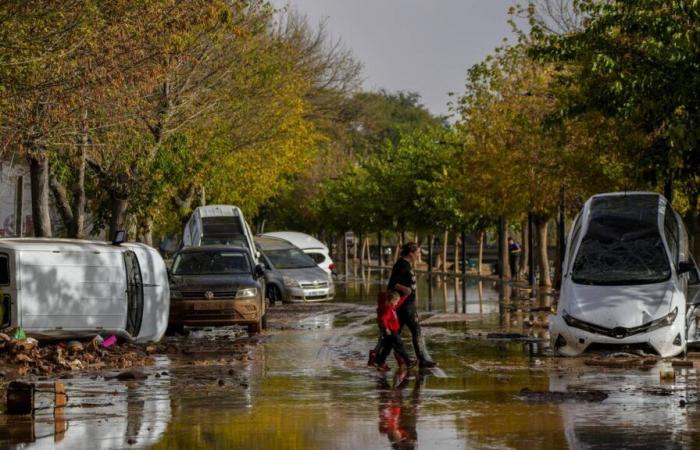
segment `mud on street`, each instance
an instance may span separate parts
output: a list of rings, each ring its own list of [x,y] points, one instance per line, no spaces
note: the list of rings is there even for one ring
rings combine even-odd
[[[464,299],[454,280],[420,280],[418,297],[424,333],[432,356],[440,367],[426,371],[411,370],[404,379],[393,370],[384,375],[366,367],[367,351],[376,343],[374,297],[384,282],[375,271],[338,285],[335,303],[274,305],[270,312],[269,329],[254,337],[235,327],[196,329],[187,336],[170,337],[152,348],[139,347],[129,350],[145,357],[131,367],[107,366],[47,374],[13,373],[11,368],[3,369],[3,384],[14,378],[39,382],[60,381],[66,385],[67,402],[64,408],[53,408],[51,395],[36,393],[37,410],[33,416],[0,415],[0,448],[160,448],[164,449],[255,448],[285,449],[486,448],[540,449],[545,448],[630,448],[700,448],[699,354],[691,353],[684,363],[626,354],[569,358],[554,357],[545,343],[547,316],[553,302],[551,296],[530,297],[528,291],[500,287],[495,282],[469,280]]]

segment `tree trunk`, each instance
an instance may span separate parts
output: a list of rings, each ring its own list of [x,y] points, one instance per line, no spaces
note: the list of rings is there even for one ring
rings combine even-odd
[[[52,237],[50,214],[49,209],[49,160],[44,154],[27,157],[30,168],[32,211],[34,234],[37,237]]]
[[[364,266],[365,265],[369,265],[369,239],[365,236],[362,240],[361,260],[361,264]]]
[[[454,232],[454,240],[453,263],[453,271],[455,274],[459,272],[459,250],[461,243],[460,235],[458,232]]]
[[[413,242],[417,245],[419,249],[418,253],[417,264],[422,264],[422,252],[420,249],[421,247],[419,239],[419,235],[418,232],[415,232],[414,235],[414,240]]]
[[[519,272],[523,276],[527,271],[528,259],[529,252],[528,225],[528,221],[527,216],[521,223],[521,252]]]
[[[353,232],[353,262],[355,262],[357,261],[358,251],[358,238],[357,234]]]
[[[149,246],[153,246],[153,235],[152,231],[153,225],[153,220],[150,216],[141,223],[139,231],[139,241]]]
[[[442,251],[442,267],[438,269],[446,272],[447,270],[448,245],[449,235],[449,230],[444,230],[443,234]]]
[[[397,261],[400,256],[401,249],[403,245],[403,238],[404,234],[405,233],[401,232],[398,237],[396,249],[394,256],[394,262]]]
[[[111,209],[110,234],[108,238],[112,240],[117,230],[125,230],[126,224],[126,215],[128,204],[128,200],[119,195],[110,192]]]
[[[696,261],[700,260],[700,217],[698,205],[698,194],[697,193],[690,195],[689,208],[685,217],[685,221],[689,238],[689,248],[691,253]]]
[[[480,230],[479,233],[478,245],[477,268],[477,272],[480,277],[481,274],[481,269],[483,262],[483,252],[484,246],[485,234],[484,230]]]
[[[539,285],[545,287],[551,287],[552,283],[550,275],[547,240],[548,224],[550,218],[543,216],[535,216],[535,223],[537,239],[537,254],[539,266],[539,274],[540,278]]]
[[[87,130],[84,129],[81,137],[81,141],[79,145],[79,157],[75,183],[73,187],[72,209],[73,213],[73,220],[69,229],[69,233],[70,237],[81,239],[85,237],[85,214],[86,204],[85,181],[86,157],[86,147],[88,144],[88,139]]]
[[[348,268],[348,260],[349,262],[348,253],[347,236],[344,232],[342,239],[343,239],[343,248],[344,268],[344,273],[347,280]]]
[[[62,184],[52,175],[51,175],[49,180],[50,188],[54,198],[55,204],[65,228],[69,234],[73,226],[74,219],[72,209],[69,203],[66,191]]]
[[[500,262],[499,271],[501,280],[507,281],[511,279],[509,255],[508,242],[507,244],[508,232],[508,223],[506,218],[502,217],[499,221],[499,264]]]
[[[435,268],[434,263],[435,256],[433,250],[435,237],[433,233],[428,236],[428,259],[427,263],[428,267],[428,270],[431,271]]]

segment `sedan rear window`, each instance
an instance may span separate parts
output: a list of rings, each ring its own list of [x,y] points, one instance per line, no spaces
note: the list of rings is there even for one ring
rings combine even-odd
[[[324,262],[326,258],[324,254],[320,253],[306,253],[307,255],[313,259],[316,263],[316,264],[320,264]]]
[[[10,285],[9,263],[9,259],[7,255],[0,255],[0,285]]]
[[[294,248],[287,249],[269,250],[265,251],[265,253],[276,269],[288,269],[301,268],[316,267],[316,262],[310,256],[298,249]]]

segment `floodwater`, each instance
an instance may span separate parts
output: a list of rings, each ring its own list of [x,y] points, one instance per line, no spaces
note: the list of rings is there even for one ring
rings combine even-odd
[[[225,353],[205,351],[212,340],[221,338],[222,330],[196,332],[190,337],[200,343],[204,353],[158,357],[155,366],[144,370],[147,380],[124,382],[106,379],[100,374],[88,374],[66,379],[69,402],[62,411],[39,410],[34,418],[0,415],[0,448],[293,449],[539,449],[700,448],[698,373],[695,368],[675,368],[676,379],[662,382],[659,373],[670,362],[637,358],[617,359],[553,357],[546,348],[546,307],[551,304],[551,296],[500,286],[497,282],[471,280],[465,285],[466,297],[452,279],[440,280],[421,276],[418,300],[429,350],[440,368],[424,372],[412,370],[403,381],[394,370],[384,375],[365,367],[367,352],[376,342],[373,301],[387,274],[372,272],[338,284],[336,302],[325,304],[275,306],[271,312],[270,330],[258,338],[241,341],[249,351],[244,359],[230,359]],[[535,392],[557,391],[565,394],[519,395],[523,387]],[[508,340],[506,333],[524,336],[518,341]]]

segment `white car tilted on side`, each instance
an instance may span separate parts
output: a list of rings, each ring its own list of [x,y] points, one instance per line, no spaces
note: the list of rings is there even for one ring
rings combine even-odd
[[[87,338],[98,334],[105,336],[112,334],[140,343],[160,340],[167,328],[170,296],[167,271],[163,260],[156,250],[146,245],[134,243],[111,243],[63,239],[0,239],[0,297],[2,301],[1,328],[20,327],[30,336],[47,339]]]
[[[680,217],[662,195],[648,192],[599,194],[590,198],[574,221],[568,240],[563,269],[562,287],[556,315],[550,317],[550,334],[552,346],[560,354],[574,356],[586,351],[641,351],[666,357],[675,356],[685,351],[687,343],[696,340],[696,320],[695,313],[698,300],[698,269],[689,252],[687,233]]]

